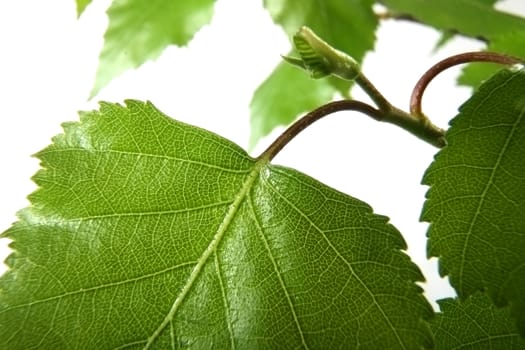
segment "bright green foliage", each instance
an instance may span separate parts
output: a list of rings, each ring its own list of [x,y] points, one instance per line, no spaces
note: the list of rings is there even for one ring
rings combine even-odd
[[[446,299],[438,301],[441,310],[431,322],[431,327],[434,333],[436,350],[473,349],[504,349],[521,350],[525,349],[525,340],[519,335],[507,309],[496,308],[484,293],[476,293],[463,302],[452,299]]]
[[[307,26],[334,47],[351,55],[356,59],[361,60],[365,52],[372,48],[375,38],[375,30],[377,26],[377,18],[372,9],[374,1],[370,0],[330,0],[326,1],[306,0],[264,0],[264,5],[276,23],[282,26],[288,37],[292,37],[302,26]]]
[[[37,154],[43,168],[33,178],[40,188],[30,196],[32,206],[19,212],[19,221],[3,235],[12,238],[14,252],[7,260],[10,270],[0,279],[0,349],[40,349],[170,348],[223,349],[328,348],[411,349],[432,347],[432,338],[426,321],[433,313],[415,282],[423,279],[418,269],[404,253],[405,243],[397,230],[365,203],[334,190],[301,173],[251,158],[239,146],[206,131],[172,120],[147,103],[128,101],[126,107],[104,103],[99,112],[82,113],[80,122],[64,124],[65,133],[54,138],[53,144]]]
[[[423,220],[430,222],[428,254],[440,258],[440,272],[444,275],[449,275],[451,284],[463,299],[479,290],[486,289],[497,305],[510,304],[512,314],[517,317],[520,333],[525,334],[525,124],[525,71],[503,70],[480,87],[479,91],[461,107],[459,115],[453,119],[446,136],[449,145],[440,151],[424,176],[424,183],[431,185],[422,215]]]
[[[91,0],[76,0],[77,12],[77,16],[80,17],[83,12],[88,5],[93,1]]]
[[[137,67],[149,60],[157,58],[168,45],[185,45],[202,26],[211,20],[214,0],[177,1],[115,0],[108,11],[109,24],[100,58],[96,81],[91,93],[92,98],[110,81],[128,69]],[[303,25],[309,26],[332,46],[350,55],[360,63],[367,51],[373,49],[378,20],[372,9],[373,0],[328,0],[324,1],[308,0],[265,0],[264,5],[276,23],[282,26],[290,38]],[[494,0],[477,1],[451,0],[424,2],[405,0],[383,0],[384,4],[395,14],[408,14],[425,23],[441,30],[457,32],[474,37],[482,37],[489,41],[491,49],[523,56],[522,34],[525,27],[525,19],[498,11],[493,8]],[[308,89],[313,85],[306,76],[290,73],[279,65],[254,93],[251,104],[251,127],[250,148],[279,125],[287,125],[300,114],[330,100],[336,92],[348,97],[351,83],[335,79],[316,81],[315,91]],[[474,65],[460,81],[474,86],[494,72],[494,68],[486,65]],[[91,0],[76,0],[79,16]],[[300,89],[291,89],[288,78],[292,75],[294,79],[293,85]],[[520,37],[518,41],[508,39],[509,32]],[[284,90],[294,90],[293,95]]]
[[[147,61],[157,58],[168,45],[185,45],[202,26],[211,20],[214,0],[171,1],[155,0],[114,0],[108,12],[109,26],[105,36],[105,43],[102,50],[95,84],[91,92],[91,98],[114,78],[129,69],[138,67]],[[376,2],[369,0],[328,0],[324,1],[310,0],[265,0],[264,5],[276,23],[283,27],[289,38],[303,25],[309,26],[332,46],[350,55],[360,63],[366,52],[373,49],[378,21],[371,6]],[[523,56],[522,34],[525,27],[525,19],[498,11],[493,8],[494,0],[473,1],[467,0],[420,1],[404,0],[383,0],[383,4],[394,14],[409,14],[424,23],[445,31],[457,32],[473,37],[482,37],[490,42],[489,48],[496,48],[500,51]],[[348,97],[351,83],[335,79],[316,81],[316,89],[320,94],[305,91],[312,85],[307,77],[295,73],[293,86],[301,86],[294,96],[286,92],[289,84],[282,84],[292,74],[278,66],[255,93],[251,103],[251,118],[252,132],[250,140],[250,147],[279,125],[287,125],[301,113],[330,100],[336,92]],[[475,65],[460,82],[474,86],[494,72],[485,65]],[[78,15],[92,0],[76,0]],[[507,39],[510,32],[521,37],[518,43]]]
[[[324,1],[310,0],[265,0],[264,5],[276,23],[282,26],[288,36],[292,37],[300,27],[307,26],[332,46],[350,55],[356,60],[360,62],[367,51],[373,49],[375,38],[375,31],[378,21],[372,10],[373,0],[328,0]],[[251,120],[252,132],[250,145],[254,145],[258,140],[279,125],[287,125],[298,116],[300,112],[311,110],[311,106],[318,106],[331,100],[337,90],[344,96],[348,95],[351,83],[334,79],[322,80],[313,83],[309,82],[309,76],[290,73],[288,69],[283,69],[280,64],[254,94],[251,104]],[[322,94],[307,91],[309,86],[315,85]],[[289,80],[291,74],[295,80]],[[278,98],[267,98],[274,95]]]
[[[96,81],[90,96],[95,96],[108,82],[128,69],[137,67],[149,60],[156,59],[169,44],[185,45],[202,26],[210,22],[213,14],[214,0],[171,1],[157,0],[114,0],[108,10],[109,25],[104,37],[105,41],[100,57]]]

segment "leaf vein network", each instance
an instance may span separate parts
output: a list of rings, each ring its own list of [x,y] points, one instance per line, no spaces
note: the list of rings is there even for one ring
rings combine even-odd
[[[458,288],[459,292],[463,291],[464,276],[467,257],[467,252],[474,227],[482,213],[482,208],[486,200],[488,191],[493,185],[495,186],[494,180],[499,169],[500,169],[500,165],[516,131],[521,123],[525,114],[525,106],[521,111],[518,117],[513,124],[503,145],[499,153],[490,175],[479,197],[480,198],[467,232],[462,248],[459,267],[459,275]],[[510,77],[507,81],[489,93],[487,97],[483,100],[486,101],[498,90],[502,88],[510,82],[514,78]],[[473,112],[473,115],[477,115],[477,111],[483,107],[484,103],[479,103]]]
[[[282,194],[269,182],[263,179],[266,185],[278,196],[309,223],[321,236],[330,248],[337,256],[348,268],[351,274],[364,289],[383,318],[386,322],[399,343],[404,350],[406,347],[400,336],[390,319],[376,299],[376,297],[366,284],[356,272],[349,261],[341,254],[328,238],[322,228],[321,228],[311,221],[309,217],[289,199]]]
[[[218,246],[232,222],[247,194],[252,187],[254,182],[259,176],[261,168],[268,162],[264,160],[260,160],[251,166],[252,167],[243,184],[235,196],[223,220],[219,225],[212,239],[209,244],[204,250],[187,279],[181,290],[164,319],[148,338],[143,350],[149,349],[167,325],[171,322],[200,275],[202,270],[212,254],[215,253]]]
[[[138,157],[156,158],[166,160],[197,165],[200,166],[218,170],[229,173],[238,174],[248,174],[252,168],[240,169],[229,168],[216,165],[205,162],[172,156],[149,153],[136,152],[110,149],[94,149],[80,148],[68,147],[70,148],[52,149],[47,149],[40,152],[39,155],[42,155],[55,153],[80,152],[99,153],[120,155]]]
[[[191,261],[175,265],[162,270],[151,273],[133,278],[128,279],[120,281],[103,284],[86,288],[82,288],[77,290],[68,292],[27,303],[16,305],[0,310],[0,314],[10,311],[10,310],[28,307],[39,304],[60,299],[71,296],[81,294],[98,291],[102,289],[111,288],[122,285],[133,283],[155,277],[188,266],[195,264],[195,261]]]
[[[253,198],[249,195],[248,204],[253,217],[256,224],[257,230],[266,250],[268,256],[271,262],[282,290],[285,296],[292,315],[301,340],[302,345],[304,349],[309,349],[309,348],[304,337],[304,332],[301,325],[293,302],[291,296],[285,283],[278,265],[277,261],[273,255],[267,239],[264,234],[262,226],[259,220],[255,211],[253,202]]]

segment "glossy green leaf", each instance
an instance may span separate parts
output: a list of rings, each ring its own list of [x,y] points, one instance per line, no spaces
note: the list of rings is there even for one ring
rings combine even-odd
[[[493,39],[488,45],[487,50],[490,51],[502,53],[523,58],[525,62],[525,25],[522,31],[509,33]],[[471,63],[463,70],[463,74],[458,79],[459,84],[477,87],[485,80],[494,75],[497,71],[501,69],[501,65],[482,63]]]
[[[372,9],[374,1],[368,0],[328,0],[324,1],[308,0],[265,0],[264,5],[276,23],[281,26],[290,38],[303,26],[309,27],[330,45],[352,56],[356,61],[361,62],[366,52],[374,48],[375,32],[378,23],[377,18]],[[304,72],[302,77],[283,68],[281,63],[255,92],[251,102],[251,126],[252,132],[250,144],[253,146],[260,138],[266,135],[277,126],[286,125],[298,117],[298,113],[311,110],[311,106],[318,106],[331,100],[336,91],[347,97],[352,83],[338,79],[321,80],[311,83]],[[320,93],[310,92],[308,88],[314,85]],[[304,96],[296,98],[290,98],[291,94],[297,95],[304,94]],[[288,80],[293,75],[294,80]]]
[[[446,299],[438,301],[441,310],[431,322],[431,327],[434,333],[436,350],[474,349],[504,349],[521,350],[525,349],[525,341],[518,333],[514,323],[509,314],[508,309],[495,307],[485,293],[476,293],[463,302],[453,299]]]
[[[32,206],[19,212],[19,221],[3,235],[14,240],[14,252],[7,260],[10,269],[0,280],[0,349],[121,348],[266,349],[285,348],[327,349],[336,347],[382,349],[430,348],[433,340],[426,321],[433,313],[415,281],[423,280],[420,272],[403,251],[405,243],[399,232],[365,203],[334,190],[301,173],[252,158],[238,146],[211,133],[167,118],[149,103],[128,100],[126,107],[103,103],[100,111],[82,114],[80,122],[64,124],[65,134],[55,137],[52,145],[38,153],[43,168],[33,178],[40,188],[30,196]]]
[[[512,314],[517,318],[519,331],[525,335],[525,126],[525,74],[523,70],[517,71],[503,70],[480,87],[479,91],[461,107],[459,115],[453,119],[446,135],[448,145],[438,153],[435,160],[427,170],[422,182],[431,185],[421,218],[431,223],[429,230],[428,255],[440,258],[440,270],[443,275],[449,275],[451,283],[462,299],[479,290],[486,290],[497,305],[510,304]]]
[[[78,17],[80,17],[83,12],[88,5],[93,1],[91,0],[76,0],[77,14]]]
[[[104,46],[100,55],[95,84],[91,93],[91,97],[95,96],[98,92],[114,78],[129,69],[138,67],[147,61],[157,58],[168,45],[185,45],[202,26],[210,22],[213,14],[214,0],[171,1],[157,0],[114,0],[108,10],[109,25],[104,37]]]

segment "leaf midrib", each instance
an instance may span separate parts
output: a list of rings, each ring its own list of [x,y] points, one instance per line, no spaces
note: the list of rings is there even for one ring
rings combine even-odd
[[[466,235],[462,249],[459,275],[458,289],[460,293],[463,292],[464,278],[463,279],[467,259],[467,251],[474,227],[482,211],[482,207],[484,204],[488,191],[494,184],[494,178],[500,167],[501,162],[515,133],[525,114],[525,108],[522,108],[519,116],[513,124],[511,129],[500,152],[499,153],[489,178],[482,192],[479,196],[480,199]],[[502,88],[509,83],[516,76],[511,76],[505,83],[500,85],[498,89]],[[477,110],[481,108],[481,104],[475,109]],[[490,97],[494,92],[494,91],[488,96]]]
[[[278,263],[272,253],[268,241],[263,232],[263,229],[261,223],[257,217],[254,206],[253,199],[250,195],[250,204],[249,206],[257,228],[257,230],[267,252],[269,258],[271,262],[275,273],[279,283],[283,291],[295,324],[297,330],[299,334],[303,348],[307,350],[309,349],[308,345],[304,336],[304,332],[300,323],[296,310],[289,292],[283,279],[282,274],[278,267]]]
[[[239,191],[235,196],[234,199],[211,241],[204,251],[191,272],[186,282],[183,286],[179,294],[173,303],[171,308],[165,318],[148,339],[143,349],[146,350],[150,348],[154,342],[159,336],[163,330],[173,319],[179,308],[182,304],[186,297],[201,274],[203,268],[208,261],[210,257],[216,250],[238,211],[247,194],[251,189],[255,181],[258,177],[262,168],[269,162],[264,159],[260,159],[254,164],[253,168],[247,176]]]
[[[134,158],[154,158],[175,162],[191,164],[218,170],[229,173],[236,174],[241,174],[248,173],[250,169],[239,169],[223,167],[222,166],[185,158],[181,158],[167,155],[163,155],[138,151],[127,151],[111,149],[106,149],[102,150],[96,149],[90,149],[70,147],[69,148],[57,149],[50,149],[39,152],[39,158],[47,154],[73,152],[79,152],[84,153],[88,151],[92,153],[115,154],[119,155],[130,156]]]

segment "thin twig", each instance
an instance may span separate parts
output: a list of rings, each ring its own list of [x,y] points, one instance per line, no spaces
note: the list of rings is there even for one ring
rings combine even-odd
[[[410,113],[417,117],[424,118],[421,105],[422,97],[427,86],[438,74],[451,67],[461,64],[475,62],[487,62],[506,65],[512,65],[521,63],[525,60],[515,57],[493,52],[468,52],[449,57],[439,62],[426,71],[416,84],[413,90],[410,101]]]
[[[379,121],[383,120],[383,115],[381,111],[363,102],[352,100],[341,100],[328,103],[310,112],[298,120],[287,129],[263,152],[256,158],[261,159],[263,158],[270,161],[281,151],[283,147],[289,143],[293,138],[310,125],[328,115],[336,112],[345,110],[361,112]]]
[[[390,111],[393,107],[391,104],[381,93],[369,79],[361,72],[360,74],[356,76],[354,80],[373,101],[377,105],[378,109],[384,111]]]

